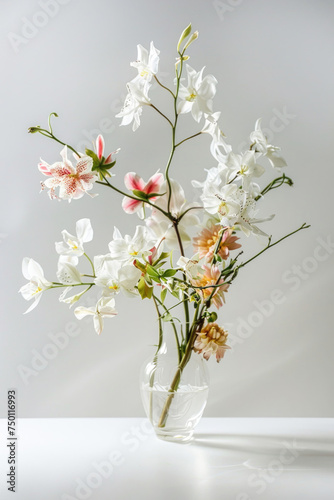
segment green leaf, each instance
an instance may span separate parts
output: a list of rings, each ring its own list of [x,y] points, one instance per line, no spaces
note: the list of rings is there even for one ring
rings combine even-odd
[[[174,269],[169,269],[165,271],[163,275],[164,278],[173,277],[176,273],[177,271]]]
[[[147,194],[139,190],[132,190],[133,194],[138,198],[144,201],[147,201],[148,199],[148,198]]]
[[[152,266],[148,264],[146,268],[146,270],[147,274],[148,274],[152,277],[159,277],[159,273]]]
[[[162,320],[165,322],[169,322],[173,319],[172,315],[168,312],[169,313],[165,313],[162,317]]]
[[[92,171],[97,170],[99,170],[100,166],[100,161],[98,157],[95,152],[87,148],[85,150],[86,155],[92,158],[93,160],[93,162]]]
[[[112,168],[116,164],[116,160],[111,163],[109,164],[105,164],[104,163],[103,168],[107,170]]]
[[[148,284],[144,278],[145,277],[141,277],[138,283],[137,287],[140,295],[142,299],[149,298],[149,299],[152,298],[153,292],[153,286],[148,285]]]
[[[146,195],[148,200],[149,199],[155,197],[163,196],[167,193],[166,192],[164,193],[160,193],[162,194],[156,193],[147,193]]]
[[[164,303],[167,293],[167,288],[164,288],[161,292],[160,298],[162,303]]]
[[[159,260],[168,258],[170,254],[170,252],[162,252],[159,258]]]

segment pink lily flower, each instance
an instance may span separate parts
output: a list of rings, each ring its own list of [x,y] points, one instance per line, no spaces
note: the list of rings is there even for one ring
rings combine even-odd
[[[97,138],[96,140],[95,147],[96,155],[100,161],[104,160],[103,161],[102,165],[108,165],[112,163],[113,162],[112,157],[113,155],[118,153],[120,149],[118,149],[111,153],[105,158],[104,157],[105,142],[103,137],[100,133]]]
[[[159,193],[162,184],[164,180],[162,174],[158,172],[149,179],[147,183],[140,177],[133,172],[125,174],[124,182],[127,189],[132,191],[136,190],[148,195],[154,193]],[[123,198],[122,206],[125,212],[131,214],[137,212],[141,210],[144,202],[136,200],[126,197]],[[158,197],[151,197],[149,201],[154,201]]]
[[[40,172],[49,177],[45,182],[41,182],[42,190],[49,188],[48,193],[51,199],[68,199],[70,203],[71,199],[79,199],[86,193],[93,188],[93,184],[96,179],[96,174],[91,171],[92,167],[93,161],[90,157],[86,156],[80,158],[76,157],[77,163],[75,167],[72,164],[67,157],[67,149],[66,145],[61,152],[62,160],[51,165],[42,160],[41,161],[38,166]],[[59,192],[58,197],[55,193],[55,189],[59,186]],[[89,195],[93,196],[97,195]]]

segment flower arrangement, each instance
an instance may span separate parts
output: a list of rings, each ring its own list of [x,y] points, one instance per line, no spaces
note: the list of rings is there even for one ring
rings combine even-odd
[[[96,304],[90,306],[78,305],[73,312],[78,319],[92,315],[95,331],[100,335],[104,326],[104,319],[117,315],[115,299],[121,292],[129,298],[151,299],[157,313],[159,328],[158,350],[163,343],[163,322],[173,324],[178,357],[178,372],[180,376],[194,351],[207,360],[212,356],[219,362],[229,348],[227,344],[228,334],[218,323],[216,310],[224,306],[226,294],[243,267],[286,238],[310,226],[305,224],[274,242],[259,226],[262,222],[271,220],[274,216],[258,216],[262,201],[269,192],[285,185],[292,186],[292,179],[281,172],[287,165],[278,147],[269,144],[261,128],[261,119],[257,120],[246,151],[239,153],[232,150],[219,126],[220,112],[214,112],[213,101],[216,93],[217,79],[203,68],[198,72],[188,64],[188,49],[199,36],[189,25],[182,33],[177,46],[174,87],[170,88],[162,84],[158,77],[159,52],[151,41],[149,52],[139,44],[137,60],[131,64],[138,73],[127,85],[127,94],[123,108],[117,116],[123,126],[132,124],[133,132],[139,127],[143,110],[149,108],[156,112],[167,122],[172,144],[170,154],[164,172],[156,171],[146,183],[136,172],[125,173],[123,188],[113,182],[117,150],[105,154],[105,142],[100,134],[93,148],[81,153],[54,135],[51,122],[57,113],[50,114],[47,128],[31,127],[29,133],[38,133],[62,144],[61,160],[50,165],[41,159],[38,168],[46,178],[41,184],[43,190],[47,189],[51,199],[73,201],[85,195],[96,197],[95,189],[101,186],[122,195],[122,209],[129,214],[137,214],[140,220],[134,235],[125,235],[115,226],[107,254],[90,257],[86,252],[86,244],[93,239],[93,230],[89,218],[77,221],[75,235],[62,230],[63,241],[56,243],[56,251],[59,256],[56,282],[47,280],[40,265],[31,258],[23,259],[23,275],[29,282],[20,289],[24,299],[34,301],[26,312],[31,311],[38,303],[46,290],[54,289],[62,291],[59,300],[73,307],[93,286],[99,290],[100,296]],[[192,186],[200,191],[200,203],[188,203],[183,188],[172,176],[172,164],[175,151],[181,149],[184,143],[202,135],[210,137],[210,151],[215,164],[206,171],[206,178],[192,181]],[[149,94],[154,81],[170,102],[172,112],[167,114],[154,105]],[[252,235],[265,240],[265,245],[257,254],[241,261],[247,238]],[[178,136],[178,123],[187,112],[191,114],[198,127],[196,132],[184,138]],[[268,167],[273,173],[273,179],[268,185],[260,187],[258,183]],[[182,322],[176,321],[173,309],[182,306],[184,318]],[[84,273],[79,269],[83,258],[89,262],[90,272]],[[177,391],[179,379],[176,375],[170,385],[169,392]],[[68,159],[71,151],[74,160]]]

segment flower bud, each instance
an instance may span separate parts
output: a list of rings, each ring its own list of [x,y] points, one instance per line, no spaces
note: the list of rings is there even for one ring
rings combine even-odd
[[[28,132],[29,133],[38,133],[40,130],[40,126],[35,126],[37,127],[29,127]]]
[[[188,37],[191,32],[191,22],[184,30],[181,35],[177,46],[177,51],[180,52],[180,47],[183,40]]]
[[[189,47],[191,43],[197,39],[199,35],[199,32],[197,31],[195,32],[194,32],[186,44],[183,50],[184,51]]]

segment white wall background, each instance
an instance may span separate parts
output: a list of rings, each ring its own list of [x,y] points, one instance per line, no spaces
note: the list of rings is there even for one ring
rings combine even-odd
[[[247,138],[257,118],[262,115],[264,126],[272,128],[275,144],[281,145],[296,187],[282,189],[267,196],[265,212],[278,214],[269,228],[276,239],[307,221],[313,227],[275,248],[241,273],[220,316],[221,323],[229,323],[234,348],[219,365],[210,361],[211,393],[205,416],[333,416],[333,306],[334,248],[318,250],[319,238],[334,240],[332,211],[333,185],[333,150],[334,3],[329,0],[224,0],[216,2],[202,0],[157,2],[153,0],[130,1],[102,0],[53,0],[60,7],[54,16],[40,17],[42,1],[1,1],[2,72],[1,81],[1,259],[2,263],[0,361],[2,395],[9,386],[18,388],[19,412],[21,417],[96,416],[143,416],[138,387],[138,370],[156,341],[157,330],[151,303],[118,298],[119,316],[107,323],[103,335],[97,337],[90,322],[78,322],[71,311],[57,300],[56,292],[46,293],[37,309],[23,317],[27,304],[16,291],[25,281],[21,275],[21,259],[28,255],[42,264],[48,276],[54,277],[57,258],[53,246],[63,228],[72,231],[78,218],[90,217],[96,234],[90,253],[106,253],[114,224],[131,233],[138,220],[121,212],[120,199],[103,190],[95,201],[86,196],[73,204],[51,202],[45,193],[39,194],[40,175],[36,167],[40,156],[51,163],[58,159],[59,148],[43,137],[27,135],[28,126],[45,123],[49,112],[56,111],[60,117],[55,124],[58,134],[79,147],[91,135],[103,130],[109,150],[121,147],[117,168],[117,182],[122,185],[123,174],[134,169],[146,178],[164,165],[169,151],[168,126],[156,115],[145,109],[140,129],[134,134],[130,128],[119,128],[114,115],[119,111],[125,92],[125,84],[134,74],[128,63],[136,58],[136,43],[147,46],[152,39],[161,51],[161,77],[167,85],[173,81],[174,49],[180,33],[190,20],[201,36],[191,50],[191,64],[199,70],[203,65],[220,81],[214,108],[222,111],[223,129],[235,147]],[[208,151],[209,139],[204,137],[184,146],[174,165],[174,176],[183,183],[202,176],[202,169],[215,165]],[[18,371],[20,364],[30,369],[36,352],[41,353],[51,341],[49,335],[66,331],[78,334],[43,368],[23,380]],[[258,303],[269,299],[276,288],[284,298],[269,317],[254,315]],[[272,119],[285,109],[290,116],[284,122]],[[29,32],[26,20],[45,25]],[[249,326],[246,338],[242,320],[252,324],[258,318],[258,327]],[[5,396],[0,396],[1,417],[5,415]],[[15,51],[12,33],[19,35]],[[259,249],[255,240],[250,248]]]

